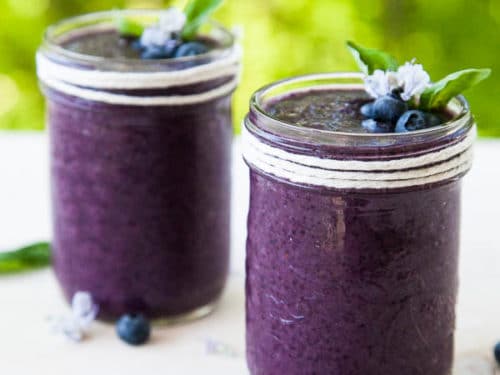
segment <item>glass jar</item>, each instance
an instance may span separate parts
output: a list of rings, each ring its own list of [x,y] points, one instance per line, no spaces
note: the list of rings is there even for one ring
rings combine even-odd
[[[91,33],[113,32],[116,18],[125,17],[147,24],[157,21],[159,11],[114,11],[86,15],[66,20],[49,28],[37,56],[38,75],[47,101],[50,142],[53,215],[53,258],[55,272],[68,300],[78,291],[89,291],[100,307],[100,318],[114,318],[127,312],[142,313],[152,318],[183,319],[198,317],[210,312],[222,292],[228,272],[229,254],[231,143],[232,139],[231,96],[237,85],[239,69],[239,51],[231,33],[212,23],[205,37],[217,41],[218,48],[199,56],[156,60],[98,57],[75,52],[65,48],[66,42]]]
[[[441,126],[402,134],[375,134],[343,133],[296,126],[273,118],[266,110],[266,104],[301,90],[336,89],[363,89],[360,74],[339,73],[298,77],[269,85],[254,94],[244,128],[244,157],[250,168],[251,197],[248,221],[246,298],[248,363],[252,374],[373,374],[396,375],[407,374],[450,375],[452,365],[458,271],[461,178],[471,166],[471,148],[475,133],[475,126],[466,101],[461,97],[454,99],[448,107],[455,115],[453,120]]]

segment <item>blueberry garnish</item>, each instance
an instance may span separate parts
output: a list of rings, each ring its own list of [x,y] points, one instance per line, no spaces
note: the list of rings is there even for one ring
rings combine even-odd
[[[362,121],[362,127],[371,133],[390,133],[394,131],[394,128],[392,124],[383,122],[379,122],[375,120],[371,119],[367,119]]]
[[[495,345],[494,350],[494,355],[495,359],[500,366],[500,342],[499,342]]]
[[[440,125],[443,123],[443,117],[442,119],[439,115],[432,113],[426,113],[426,117],[427,127],[432,127]]]
[[[373,108],[374,104],[373,102],[369,102],[371,103],[364,104],[360,109],[361,114],[366,117],[368,118],[372,118],[373,116]]]
[[[379,121],[386,122],[396,123],[396,122],[404,112],[408,110],[408,106],[407,103],[398,98],[393,95],[389,94],[384,96],[377,99],[373,104],[372,118]]]
[[[406,112],[398,119],[395,130],[397,133],[401,133],[423,129],[427,127],[427,122],[426,120],[427,114],[421,111],[417,110],[411,110]]]
[[[169,57],[163,47],[155,46],[150,46],[146,48],[141,52],[141,58],[144,59],[164,59]]]
[[[124,341],[129,344],[134,345],[140,345],[145,343],[149,339],[150,335],[150,322],[142,315],[128,314],[123,316],[117,321],[116,326],[116,330],[119,337]]]
[[[182,44],[177,48],[175,53],[175,57],[179,58],[182,57],[194,56],[206,53],[208,52],[208,48],[205,44],[198,42],[188,42],[183,44]]]

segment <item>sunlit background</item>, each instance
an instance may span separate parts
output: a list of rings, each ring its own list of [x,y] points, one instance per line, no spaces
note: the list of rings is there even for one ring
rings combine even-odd
[[[435,80],[455,70],[472,67],[492,67],[493,73],[490,79],[466,93],[478,121],[481,135],[500,137],[500,63],[498,54],[500,47],[500,1],[496,0],[313,0],[226,0],[225,5],[216,13],[216,18],[228,26],[241,26],[244,31],[243,42],[245,52],[243,77],[235,99],[235,127],[237,128],[247,109],[248,98],[255,89],[268,82],[288,76],[306,73],[340,70],[356,70],[356,66],[344,46],[345,40],[352,39],[362,44],[389,50],[402,61],[418,57]],[[0,129],[44,129],[44,104],[38,89],[35,75],[34,54],[46,26],[62,18],[83,13],[114,8],[157,8],[175,4],[183,6],[184,1],[138,0],[0,0]]]

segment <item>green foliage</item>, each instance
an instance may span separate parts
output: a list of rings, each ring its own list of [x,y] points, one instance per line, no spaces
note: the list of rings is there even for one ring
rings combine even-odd
[[[236,93],[234,123],[237,128],[248,108],[248,98],[257,88],[271,81],[293,75],[327,71],[359,71],[352,57],[345,48],[345,40],[356,40],[361,44],[389,51],[402,63],[415,57],[435,79],[457,70],[472,66],[492,67],[494,74],[482,84],[469,90],[466,96],[477,119],[481,135],[500,136],[499,116],[500,82],[500,62],[497,53],[500,42],[500,1],[476,0],[472,6],[469,0],[442,0],[431,2],[423,0],[251,0],[226,0],[215,14],[215,18],[228,26],[241,25],[244,30],[244,68],[241,84]],[[166,7],[175,4],[183,7],[187,1],[139,0],[4,0],[0,2],[0,129],[42,129],[44,120],[43,100],[38,88],[35,74],[34,55],[46,26],[65,17],[93,11],[129,7]]]
[[[367,74],[373,74],[375,70],[392,71],[396,71],[399,65],[397,61],[394,57],[387,53],[376,49],[363,47],[356,44],[354,42],[348,41],[347,44],[348,47],[362,71]]]
[[[51,251],[50,244],[45,242],[38,243],[16,250],[8,252],[0,252],[0,275],[31,270],[48,266],[51,262]]]
[[[224,0],[190,0],[187,5],[185,9],[186,17],[186,23],[183,30],[182,34],[183,38],[188,40],[193,38],[196,34],[198,30],[209,18],[216,9],[222,4]]]
[[[116,19],[116,27],[118,31],[121,35],[137,37],[141,36],[144,30],[144,26],[130,19],[123,17],[121,17]]]
[[[425,110],[438,110],[446,107],[450,100],[488,77],[491,73],[491,69],[466,69],[449,75],[437,82],[423,92],[421,96],[420,107]]]

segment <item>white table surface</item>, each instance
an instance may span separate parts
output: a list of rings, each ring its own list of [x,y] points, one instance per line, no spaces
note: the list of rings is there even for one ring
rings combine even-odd
[[[50,269],[21,275],[0,277],[0,374],[67,374],[174,375],[207,374],[247,374],[244,356],[244,249],[248,186],[247,170],[239,155],[240,143],[237,138],[234,150],[234,169],[232,269],[229,282],[218,309],[208,318],[185,325],[154,328],[151,343],[139,348],[128,347],[116,338],[113,326],[100,323],[94,324],[89,339],[77,344],[51,334],[46,319],[49,315],[68,313],[68,309],[63,300]],[[461,275],[456,341],[458,357],[456,374],[493,374],[491,348],[500,337],[500,245],[499,239],[500,187],[500,141],[478,141],[474,168],[464,181]],[[44,133],[0,133],[0,249],[7,249],[31,242],[50,238],[47,142]],[[207,351],[207,342],[218,342],[220,350],[213,352]],[[491,369],[485,372],[469,370],[471,360],[477,366]]]

